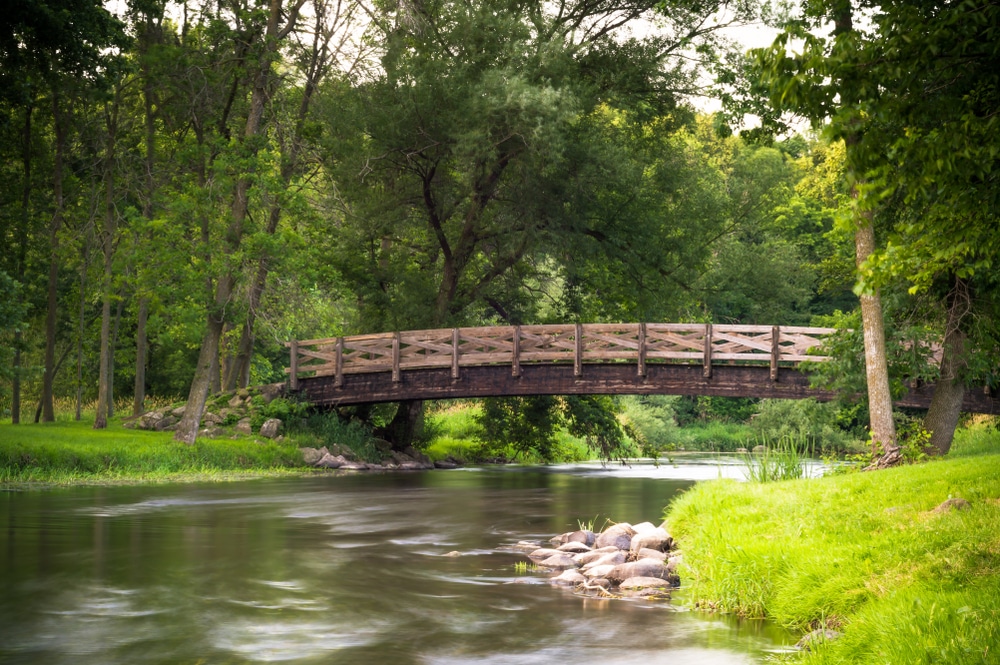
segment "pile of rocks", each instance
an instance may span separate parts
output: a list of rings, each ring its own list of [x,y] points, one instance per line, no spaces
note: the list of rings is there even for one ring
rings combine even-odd
[[[333,469],[363,471],[376,471],[399,470],[408,471],[432,469],[436,468],[449,469],[457,468],[459,464],[451,459],[433,462],[424,454],[410,447],[401,452],[393,450],[388,442],[379,441],[377,447],[382,458],[382,462],[376,463],[361,461],[349,447],[342,445],[325,446],[321,448],[300,447],[305,463],[313,467]]]
[[[253,398],[259,396],[258,403],[269,404],[277,397],[283,394],[284,386],[280,383],[255,387],[213,397],[209,406],[203,413],[199,437],[220,438],[234,434],[250,435],[257,434],[264,438],[281,440],[282,421],[277,418],[265,419],[255,433],[252,422],[255,409]],[[147,412],[136,418],[123,419],[123,427],[160,431],[174,431],[184,414],[186,405],[181,403]]]
[[[639,524],[618,523],[610,526],[600,533],[584,530],[565,533],[552,539],[550,548],[538,547],[538,543],[520,542],[514,548],[523,552],[539,567],[553,571],[552,584],[570,587],[583,592],[591,592],[604,596],[627,597],[669,598],[671,589],[679,586],[680,580],[676,572],[681,556],[664,527],[645,522]]]

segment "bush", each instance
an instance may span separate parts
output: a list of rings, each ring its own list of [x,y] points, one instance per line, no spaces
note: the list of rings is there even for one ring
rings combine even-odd
[[[837,425],[838,409],[836,405],[829,403],[820,403],[812,399],[800,400],[789,400],[767,399],[760,402],[758,414],[751,421],[751,428],[757,438],[775,441],[787,439],[807,448],[829,452],[850,452],[858,449],[859,443]]]

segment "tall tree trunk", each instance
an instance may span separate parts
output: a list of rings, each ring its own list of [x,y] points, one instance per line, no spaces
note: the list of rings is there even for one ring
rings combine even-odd
[[[119,293],[111,331],[110,340],[107,351],[108,355],[108,378],[107,387],[108,419],[112,418],[115,412],[114,397],[115,353],[117,347],[124,302],[123,294]]]
[[[22,140],[22,172],[23,176],[21,210],[21,231],[17,235],[19,239],[19,248],[15,273],[15,278],[22,284],[24,277],[24,265],[26,258],[26,238],[29,232],[32,184],[31,179],[32,155],[31,149],[32,129],[32,116],[34,108],[33,100],[25,107],[25,113]],[[12,424],[20,424],[21,382],[21,345],[23,341],[20,329],[15,331],[14,342],[15,351],[13,361],[12,394]]]
[[[142,61],[145,143],[144,169],[145,199],[143,205],[143,216],[148,222],[152,222],[154,214],[154,202],[156,182],[153,175],[154,170],[155,150],[154,88],[149,63],[149,49],[153,40],[158,41],[158,25],[154,32],[154,23],[148,14],[142,41]],[[141,267],[138,281],[139,299],[136,327],[136,352],[132,415],[139,416],[144,412],[147,356],[147,327],[150,299],[146,296]]]
[[[50,253],[47,294],[47,305],[43,385],[41,398],[42,410],[42,419],[45,423],[54,421],[53,389],[55,369],[55,349],[58,301],[58,273],[59,269],[58,244],[64,209],[63,184],[63,171],[65,144],[65,129],[58,84],[54,84],[52,92],[53,125],[55,136],[55,153],[53,167],[53,187],[54,209],[50,225]]]
[[[93,429],[102,429],[107,427],[107,422],[113,407],[109,404],[111,373],[111,355],[114,351],[111,347],[111,304],[112,294],[114,237],[116,229],[116,220],[114,206],[114,176],[117,118],[117,99],[105,106],[106,126],[106,141],[104,170],[105,193],[104,228],[102,234],[104,265],[102,288],[102,313],[99,357],[100,357],[97,412]]]
[[[873,444],[880,448],[884,456],[893,454],[899,448],[895,445],[896,435],[892,407],[892,398],[888,374],[883,315],[880,296],[877,290],[860,294],[862,322],[864,339],[871,433]],[[858,266],[862,265],[875,249],[874,230],[870,218],[865,218],[855,231],[856,257]]]
[[[896,436],[889,380],[882,307],[878,289],[862,291],[860,298],[864,342],[871,431],[874,446],[883,452],[877,466],[889,466],[899,461],[899,449],[896,445]],[[857,129],[851,129],[845,138],[845,145],[847,152],[847,177],[851,187],[851,196],[856,202],[856,227],[855,231],[856,263],[859,269],[875,250],[875,237],[872,211],[857,208],[862,174],[858,172],[853,160],[856,149],[862,138]],[[852,0],[840,0],[833,9],[834,36],[840,36],[854,31]],[[841,104],[849,108],[857,98],[857,83],[852,72],[847,72],[841,79]]]
[[[184,415],[175,432],[174,440],[192,444],[196,439],[211,382],[212,357],[218,358],[219,347],[225,320],[225,312],[236,286],[236,269],[230,269],[217,281],[215,297],[190,391]],[[270,0],[267,26],[261,51],[254,74],[254,83],[242,143],[248,158],[256,157],[258,150],[255,140],[261,131],[264,108],[269,96],[271,68],[279,43],[294,27],[304,0],[297,0],[290,10],[287,24],[283,28],[279,24],[282,14],[281,0]],[[230,222],[226,236],[226,253],[230,257],[240,250],[248,214],[251,179],[245,175],[238,178],[234,193]]]
[[[971,300],[966,282],[956,275],[953,288],[948,295],[947,304],[946,330],[943,342],[940,372],[930,406],[924,420],[924,426],[931,434],[929,445],[937,455],[946,455],[949,451],[960,416],[966,389],[962,374],[966,367],[966,336],[962,328],[963,320],[971,307]]]

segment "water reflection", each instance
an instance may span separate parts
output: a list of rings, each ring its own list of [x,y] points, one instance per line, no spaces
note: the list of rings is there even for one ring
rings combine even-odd
[[[490,469],[387,475],[325,476],[311,479],[128,488],[93,488],[0,494],[0,661],[19,663],[257,663],[545,663],[569,659],[618,663],[753,663],[790,640],[767,625],[688,613],[669,603],[585,598],[548,586],[543,575],[518,575],[513,566],[521,557],[504,548],[520,540],[541,538],[576,527],[580,521],[658,521],[664,505],[698,478],[727,474],[731,465],[710,461],[674,465],[618,467],[591,465],[537,469]]]

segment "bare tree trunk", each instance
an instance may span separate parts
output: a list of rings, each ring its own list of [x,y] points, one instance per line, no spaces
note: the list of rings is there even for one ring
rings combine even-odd
[[[149,297],[142,296],[139,300],[139,307],[137,316],[135,377],[132,414],[136,416],[144,414],[146,372],[148,344],[146,328],[149,311]]]
[[[53,389],[55,369],[55,350],[58,298],[58,271],[59,267],[58,250],[58,235],[61,228],[64,204],[63,189],[63,168],[65,145],[65,128],[58,88],[53,85],[52,96],[53,125],[55,136],[55,153],[53,167],[53,187],[54,209],[50,225],[50,255],[47,294],[46,341],[44,363],[43,385],[41,398],[42,410],[42,419],[45,423],[54,421]]]
[[[931,434],[929,445],[937,455],[946,455],[949,451],[960,416],[966,390],[962,374],[966,366],[965,352],[966,336],[961,326],[971,307],[971,301],[967,283],[956,275],[953,288],[948,295],[947,304],[948,308],[939,377],[936,383],[932,401],[924,420],[924,426]]]

